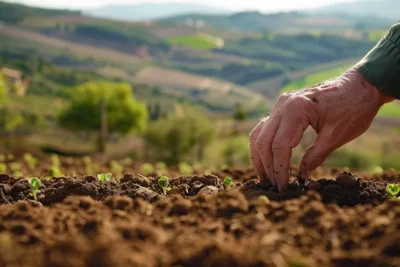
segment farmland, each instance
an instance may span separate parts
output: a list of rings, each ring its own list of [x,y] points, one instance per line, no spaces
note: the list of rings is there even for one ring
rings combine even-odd
[[[202,50],[209,50],[214,48],[217,47],[215,43],[215,42],[212,41],[207,39],[206,38],[201,36],[196,35],[194,36],[175,36],[168,38],[168,41],[173,44],[176,44],[191,48]]]

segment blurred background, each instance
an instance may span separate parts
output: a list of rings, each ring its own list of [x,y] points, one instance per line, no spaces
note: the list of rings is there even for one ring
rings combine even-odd
[[[157,164],[212,168],[224,166],[250,166],[248,135],[259,119],[268,114],[278,96],[283,92],[311,86],[339,75],[362,58],[400,17],[400,0],[354,1],[335,0],[327,1],[225,1],[103,1],[99,0],[57,1],[22,0],[0,2],[0,158],[31,155],[38,157],[49,154],[71,157],[93,157],[103,159]],[[353,142],[333,153],[324,166],[347,167],[377,172],[391,168],[400,169],[400,105],[394,101],[382,108],[369,131]],[[307,130],[303,141],[293,152],[293,165],[316,136],[312,131]]]

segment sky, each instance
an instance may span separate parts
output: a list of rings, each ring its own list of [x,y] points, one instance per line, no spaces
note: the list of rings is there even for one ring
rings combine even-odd
[[[198,3],[210,5],[234,11],[245,10],[258,10],[264,12],[284,11],[306,9],[318,7],[326,5],[344,2],[354,2],[357,0],[235,0],[160,0],[81,0],[77,1],[71,0],[5,0],[8,2],[16,2],[35,6],[55,8],[82,9],[98,7],[111,4],[135,4],[145,2],[158,2],[162,3],[173,2]]]

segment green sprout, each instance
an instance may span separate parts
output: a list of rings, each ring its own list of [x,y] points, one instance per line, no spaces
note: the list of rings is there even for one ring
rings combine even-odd
[[[5,174],[7,171],[7,165],[4,163],[0,163],[0,173]]]
[[[38,160],[29,153],[25,153],[23,156],[25,161],[30,169],[35,169],[37,165],[38,161]]]
[[[102,183],[112,180],[112,174],[110,173],[104,174],[106,173],[102,173],[97,175],[99,181],[104,182]]]
[[[112,171],[112,172],[116,173],[120,173],[122,172],[124,168],[123,167],[118,161],[114,160],[113,159],[110,163],[110,167]]]
[[[61,171],[58,166],[54,165],[52,166],[51,166],[48,172],[49,177],[51,178],[56,177],[61,177],[65,175],[61,172]]]
[[[165,195],[168,193],[166,192],[172,189],[169,187],[169,181],[167,177],[165,176],[161,176],[158,181],[159,186],[162,188],[164,195]]]
[[[52,166],[57,166],[58,168],[61,164],[60,160],[57,154],[52,154],[51,157]]]
[[[185,162],[181,162],[180,164],[179,162],[179,172],[182,174],[188,176],[186,175],[191,175],[193,174],[193,170],[192,166]]]
[[[153,173],[154,171],[154,170],[153,166],[149,163],[144,163],[142,166],[142,171],[144,175],[149,175]]]
[[[162,162],[158,162],[157,164],[156,162],[156,167],[159,171],[163,171],[166,170],[167,166],[166,163]]]
[[[388,199],[392,200],[396,199],[397,196],[400,192],[400,186],[396,184],[388,184],[386,188],[386,191]]]
[[[267,203],[271,202],[270,201],[268,197],[264,195],[262,195],[258,197],[258,199],[266,202]]]
[[[224,185],[226,190],[229,190],[232,184],[232,178],[230,177],[225,177],[224,180]]]
[[[12,176],[17,177],[22,176],[21,169],[21,164],[17,162],[12,162],[10,165],[11,174]]]
[[[39,189],[41,185],[40,179],[36,177],[32,177],[34,178],[29,179],[29,185],[32,191],[32,192],[28,195],[33,196],[34,200],[37,201],[37,194]]]
[[[122,160],[123,164],[123,165],[127,166],[132,165],[133,161],[130,157],[126,157]]]

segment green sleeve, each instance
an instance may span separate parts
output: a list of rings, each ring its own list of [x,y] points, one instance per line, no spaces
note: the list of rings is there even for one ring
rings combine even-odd
[[[400,22],[391,27],[389,31],[379,42],[361,61],[356,64],[355,68],[370,82],[383,93],[400,100]]]

